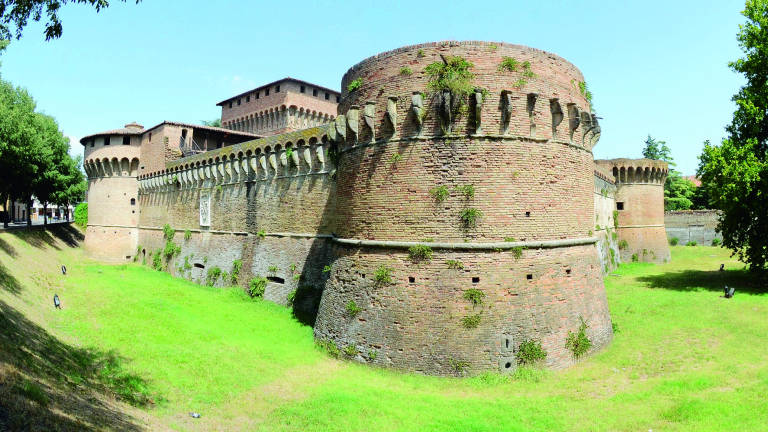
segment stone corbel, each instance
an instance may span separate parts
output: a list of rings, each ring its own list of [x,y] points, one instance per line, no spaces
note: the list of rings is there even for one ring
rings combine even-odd
[[[346,129],[346,119],[344,115],[338,115],[335,120],[335,126],[338,137],[338,142],[345,143],[346,141],[347,130]]]
[[[329,140],[334,143],[338,142],[339,138],[336,129],[335,121],[332,121],[328,123],[327,130],[327,135]]]
[[[313,167],[312,166],[312,160],[311,149],[309,145],[305,145],[301,150],[302,156],[302,158],[304,162],[308,167],[308,172],[311,172]]]
[[[538,94],[534,93],[529,93],[527,96],[527,110],[529,118],[530,126],[530,138],[536,138],[536,134],[535,111]]]
[[[558,98],[550,98],[550,107],[552,126],[552,138],[553,140],[557,139],[557,129],[560,124],[564,118],[564,114],[563,112]]]
[[[320,171],[325,173],[326,169],[326,160],[325,155],[326,145],[322,144],[318,144],[316,148],[315,149],[316,156],[321,165]]]
[[[423,106],[423,98],[420,92],[413,92],[411,99],[412,105],[412,111],[414,114],[415,119],[417,128],[416,137],[422,136],[423,128],[423,123],[425,116],[425,110]]]
[[[483,94],[480,89],[476,89],[473,95],[474,99],[474,117],[475,134],[478,135],[482,134],[482,107],[484,102],[483,98]]]
[[[387,117],[393,129],[393,133],[392,135],[394,138],[397,134],[397,96],[389,96],[387,102],[387,106],[386,111]]]
[[[590,148],[594,147],[597,143],[600,137],[601,133],[601,128],[599,124],[598,117],[594,114],[591,115],[592,122],[593,134],[590,141]]]
[[[258,157],[260,168],[261,166],[261,171],[263,172],[263,176],[262,179],[266,180],[268,176],[267,160],[268,156],[264,153],[260,153]]]
[[[439,113],[440,123],[441,129],[443,134],[450,134],[452,131],[452,110],[453,96],[451,92],[445,90],[439,93]]]
[[[375,117],[375,101],[366,101],[364,108],[364,121],[371,134],[370,143],[375,143],[375,127],[374,123]]]
[[[258,159],[260,155],[256,154],[252,154],[249,158],[248,163],[249,163],[252,176],[255,180],[258,177],[259,163]]]
[[[358,140],[359,132],[359,106],[353,104],[349,109],[346,114],[348,127],[352,139],[354,144],[357,144]]]
[[[581,118],[582,130],[582,146],[585,146],[586,142],[586,136],[591,132],[592,128],[592,119],[590,114],[583,110],[580,114]]]
[[[573,136],[576,130],[580,124],[579,110],[575,103],[568,103],[567,107],[569,122],[569,143],[573,145]]]

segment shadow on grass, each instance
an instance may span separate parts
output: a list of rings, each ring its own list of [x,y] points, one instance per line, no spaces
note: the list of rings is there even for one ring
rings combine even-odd
[[[11,257],[14,258],[18,256],[18,254],[14,248],[2,238],[0,238],[0,250],[1,250]]]
[[[62,342],[34,323],[6,303],[0,300],[0,402],[0,430],[110,430],[133,431],[142,430],[136,419],[122,412],[109,402],[112,396],[136,406],[147,406],[155,403],[148,395],[146,380],[123,371],[122,365],[125,360],[114,353],[75,347]]]
[[[8,269],[0,262],[0,289],[5,290],[11,293],[16,295],[20,294],[22,290],[22,286],[14,276],[8,272]]]
[[[639,281],[647,283],[650,288],[656,288],[683,291],[690,291],[705,290],[722,292],[725,285],[736,288],[736,293],[764,294],[768,293],[768,287],[765,280],[758,275],[747,270],[708,271],[696,270],[685,270],[677,272],[669,272],[661,274],[637,277]]]
[[[22,230],[13,230],[11,233],[24,241],[37,248],[51,247],[57,250],[61,250],[55,239],[58,239],[68,246],[73,248],[78,246],[84,239],[83,233],[70,224],[63,224],[58,224],[50,225],[46,228],[39,225]]]

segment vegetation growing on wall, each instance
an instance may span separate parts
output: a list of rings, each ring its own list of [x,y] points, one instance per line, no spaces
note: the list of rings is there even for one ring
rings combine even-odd
[[[362,86],[363,82],[362,78],[359,77],[352,81],[348,84],[347,89],[350,93],[351,92],[358,89]]]
[[[230,281],[233,285],[238,283],[238,280],[240,272],[242,268],[242,260],[238,259],[233,261],[232,269],[230,273]]]
[[[466,290],[463,294],[463,298],[471,302],[473,306],[481,305],[485,296],[485,292],[475,288],[471,288]]]
[[[210,286],[214,286],[222,274],[222,270],[217,266],[215,266],[208,269],[206,279],[206,284]]]
[[[578,330],[574,332],[569,331],[566,340],[565,347],[570,350],[575,358],[579,358],[588,352],[592,345],[591,341],[586,334],[586,330],[588,326],[587,322],[581,317],[579,317],[580,323]]]
[[[470,200],[468,199],[473,199],[475,195],[475,189],[473,184],[468,184],[464,185],[460,185],[455,187],[455,190],[464,196],[465,199]]]
[[[470,71],[474,66],[474,64],[459,56],[446,56],[443,62],[435,62],[428,65],[424,70],[428,78],[427,88],[432,92],[450,91],[455,96],[460,99],[464,98],[473,92],[475,87],[472,83],[476,76]]]
[[[539,364],[545,360],[547,356],[547,352],[543,348],[540,340],[525,340],[520,345],[516,357],[520,365],[534,365]]]
[[[443,185],[430,189],[430,195],[435,201],[439,203],[444,201],[447,197],[449,195],[449,191],[447,187]]]
[[[449,269],[463,270],[464,266],[462,262],[457,260],[446,260],[446,264]]]
[[[464,328],[469,329],[473,329],[479,326],[481,320],[481,316],[478,312],[478,314],[473,314],[465,316],[460,320]]]
[[[346,310],[350,316],[350,317],[354,317],[359,314],[362,310],[355,302],[354,300],[350,300],[346,305]]]
[[[250,280],[248,290],[248,294],[253,298],[262,298],[265,292],[266,287],[267,283],[267,279],[263,277],[257,276]]]
[[[460,217],[463,223],[466,228],[473,228],[477,226],[477,222],[482,216],[482,212],[475,208],[466,208],[460,212]]]
[[[416,262],[424,260],[429,260],[432,258],[433,252],[432,248],[426,245],[414,245],[409,248],[409,257],[412,261]]]
[[[191,235],[192,235],[191,231],[188,229],[186,229],[184,233],[184,240],[187,241],[191,239]]]
[[[375,282],[378,284],[388,284],[392,283],[392,277],[391,277],[393,269],[388,267],[385,265],[380,265],[374,274]]]
[[[400,68],[400,75],[405,76],[409,76],[412,74],[412,70],[411,68],[407,66],[404,66]]]

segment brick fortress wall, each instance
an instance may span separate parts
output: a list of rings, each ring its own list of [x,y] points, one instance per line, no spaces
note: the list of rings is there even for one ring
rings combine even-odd
[[[669,262],[670,254],[664,223],[664,184],[668,171],[667,162],[647,159],[614,159],[596,161],[597,165],[612,173],[617,185],[616,202],[618,218],[618,235],[622,262],[638,261],[647,262]]]
[[[335,183],[329,175],[333,170],[333,164],[328,158],[328,144],[324,129],[318,127],[234,145],[169,163],[167,169],[139,177],[139,189],[142,211],[139,223],[139,243],[142,249],[141,260],[148,263],[165,247],[162,228],[166,223],[177,231],[172,241],[181,248],[181,253],[169,259],[162,257],[161,262],[172,274],[202,283],[207,283],[208,274],[214,267],[231,274],[235,259],[243,262],[238,283],[245,288],[252,277],[269,277],[264,298],[284,305],[289,303],[289,296],[296,290],[297,309],[305,312],[311,323],[327,274],[322,272],[324,266],[330,264],[328,239],[331,234],[334,209]],[[209,221],[201,221],[200,205],[209,208]],[[215,282],[216,286],[228,286],[232,282],[221,277]],[[185,230],[190,230],[190,238],[184,239]]]
[[[611,340],[612,332],[594,234],[594,168],[591,150],[600,133],[592,124],[588,103],[577,87],[584,77],[572,64],[552,54],[522,46],[481,42],[447,42],[406,47],[372,57],[351,68],[342,81],[343,96],[335,123],[328,137],[339,145],[334,264],[320,304],[315,334],[344,348],[352,346],[358,360],[431,374],[454,374],[459,364],[474,372],[486,370],[511,371],[516,367],[515,354],[522,340],[539,339],[548,352],[547,365],[561,368],[575,361],[564,346],[568,331],[576,331],[582,316],[589,324],[588,333],[597,350]],[[426,65],[441,61],[441,56],[460,56],[474,63],[475,85],[486,89],[479,103],[470,102],[464,115],[448,119],[440,104],[440,94],[422,99],[418,93],[427,91]],[[499,65],[506,56],[529,63],[536,76],[521,88],[515,87],[523,72],[499,72]],[[421,241],[435,250],[431,260],[411,261],[407,248]],[[471,208],[482,212],[475,228],[463,225],[460,213]],[[392,283],[376,283],[374,273],[384,267],[391,268]],[[468,289],[480,290],[485,297],[475,306],[464,297]],[[450,194],[440,203],[429,192],[442,185]],[[473,184],[474,196],[466,199],[456,188]],[[360,78],[362,85],[352,92],[346,90],[349,84]],[[480,317],[478,325],[468,329],[462,322]],[[462,263],[463,269],[449,268],[448,260]],[[361,310],[355,314],[349,312],[350,301]]]

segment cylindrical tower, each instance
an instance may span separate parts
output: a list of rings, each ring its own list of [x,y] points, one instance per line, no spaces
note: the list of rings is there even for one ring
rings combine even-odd
[[[138,241],[137,223],[139,219],[138,186],[137,181],[141,143],[142,126],[131,122],[122,129],[112,130],[86,136],[80,141],[84,148],[84,168],[88,177],[89,217],[85,240],[85,248],[92,256],[111,261],[123,261],[135,255]]]
[[[664,222],[664,185],[668,172],[668,164],[663,161],[648,159],[627,159],[600,160],[595,161],[597,165],[612,173],[617,184],[616,203],[616,214],[618,218],[617,231],[622,262],[640,261],[645,262],[668,262],[670,255]]]
[[[371,57],[352,67],[342,79],[343,96],[335,123],[329,127],[329,136],[338,146],[335,260],[321,303],[315,330],[317,339],[331,340],[359,360],[432,374],[490,370],[513,371],[521,342],[539,340],[547,353],[546,364],[562,368],[575,360],[565,345],[569,331],[576,332],[583,318],[594,349],[604,346],[613,336],[592,229],[594,214],[594,173],[591,149],[599,137],[599,128],[583,92],[583,77],[576,67],[556,55],[517,45],[483,42],[440,42],[405,47]]]

